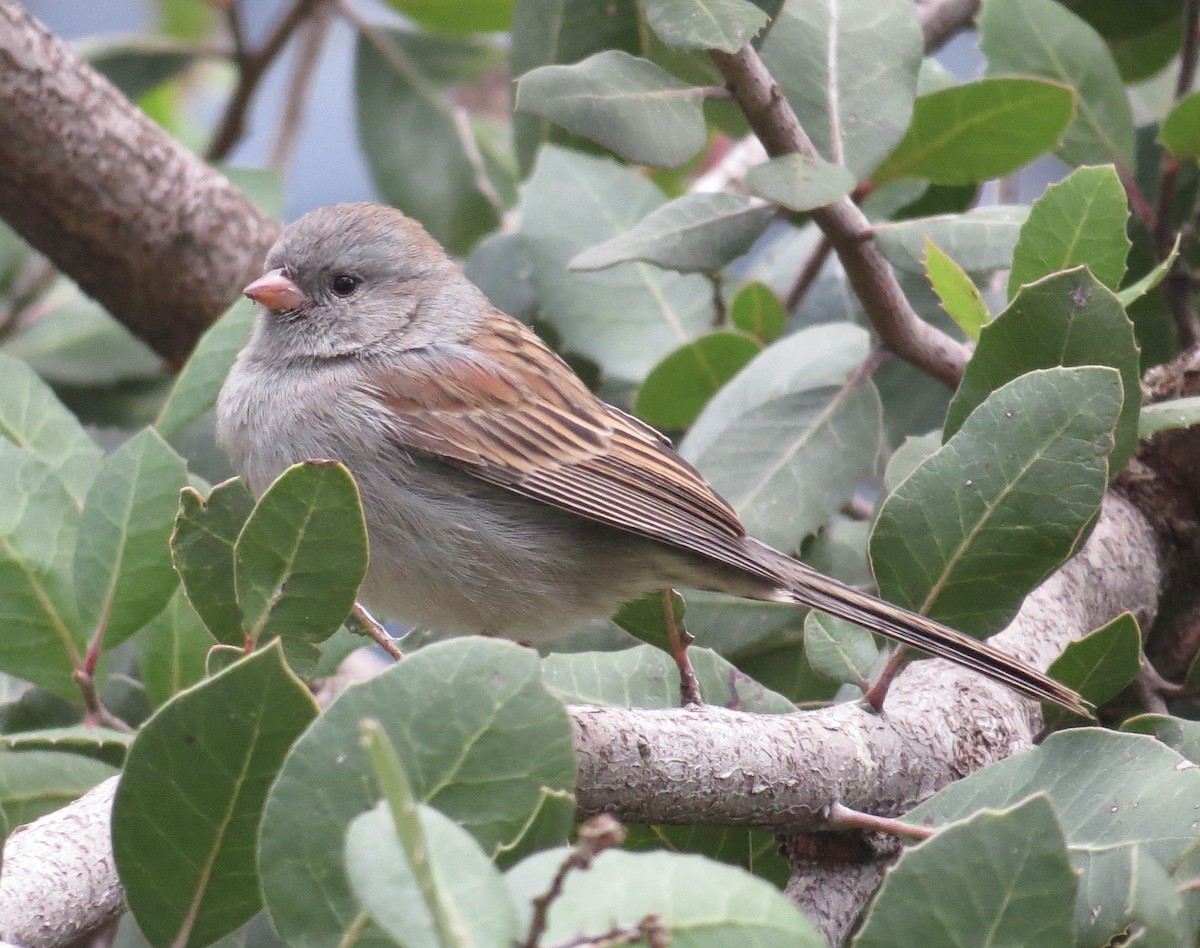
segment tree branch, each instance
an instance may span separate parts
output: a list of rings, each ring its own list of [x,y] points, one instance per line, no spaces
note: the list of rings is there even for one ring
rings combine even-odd
[[[954,389],[958,385],[969,356],[968,348],[919,317],[906,298],[893,271],[872,240],[869,222],[860,209],[847,197],[811,212],[812,218],[834,246],[850,284],[887,349]],[[710,49],[710,54],[725,78],[741,110],[771,157],[795,153],[819,159],[817,150],[802,129],[792,109],[756,51],[749,44],[733,54]]]
[[[1042,726],[1040,709],[1013,692],[947,662],[932,660],[914,663],[894,682],[884,714],[873,714],[854,702],[790,715],[753,715],[712,706],[664,710],[570,707],[580,765],[577,787],[580,817],[605,812],[625,822],[750,826],[794,833],[825,829],[824,809],[832,802],[884,816],[902,813],[947,783],[1030,746]],[[991,643],[1040,667],[1048,665],[1068,640],[1092,630],[1129,608],[1147,625],[1155,612],[1159,581],[1156,540],[1147,522],[1128,501],[1109,493],[1097,527],[1081,553],[1028,597],[1015,621]],[[93,929],[112,917],[113,894],[95,903],[55,901],[60,917],[25,908],[26,893],[47,879],[89,874],[90,891],[111,893],[119,887],[108,851],[108,824],[115,777],[74,803],[20,830],[6,848],[0,887],[0,936],[21,941],[32,925],[63,927],[70,918],[76,933]],[[833,940],[842,938],[873,889],[887,862],[876,855],[864,862],[833,865],[815,858],[795,875],[788,892]],[[64,826],[73,827],[73,845],[56,842]],[[33,943],[51,948],[67,942],[43,939]]]
[[[171,364],[180,365],[203,330],[235,300],[242,286],[256,275],[263,257],[278,233],[278,225],[264,216],[226,179],[178,144],[13,0],[0,0],[0,159],[0,217]]]

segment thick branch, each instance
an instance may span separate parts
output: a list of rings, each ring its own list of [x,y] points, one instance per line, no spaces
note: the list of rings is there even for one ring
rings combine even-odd
[[[872,813],[898,814],[955,779],[1030,746],[1042,723],[1039,708],[1004,688],[943,661],[921,661],[908,668],[894,683],[882,716],[848,703],[813,712],[774,716],[745,714],[714,707],[657,711],[611,708],[571,708],[580,763],[577,791],[581,816],[606,811],[627,822],[715,824],[761,827],[794,832],[822,828],[821,808],[833,800]],[[1099,522],[1082,553],[1029,596],[1014,623],[991,641],[1005,650],[1044,668],[1069,640],[1100,625],[1128,607],[1146,624],[1154,614],[1159,577],[1155,540],[1147,523],[1129,503],[1110,493]],[[96,801],[114,792],[115,780],[103,784],[86,797],[18,832],[6,848],[0,887],[0,935],[20,941],[31,925],[63,927],[70,918],[76,932],[90,930],[110,918],[119,889],[108,852],[109,808]],[[878,861],[833,867],[823,863],[792,879],[792,895],[829,935],[842,935],[864,903],[884,866]],[[92,907],[73,901],[62,917],[30,916],[23,900],[30,887],[81,873],[87,875],[90,891],[110,893]],[[71,826],[72,845],[58,839]],[[65,943],[44,938],[36,944],[51,946]]]
[[[170,363],[182,363],[202,331],[235,300],[242,286],[253,278],[279,227],[259,212],[229,181],[178,144],[13,0],[0,1],[0,217]]]
[[[892,352],[953,388],[958,384],[970,354],[966,347],[919,317],[908,302],[892,270],[871,239],[870,223],[860,209],[847,197],[811,212],[812,218],[833,244],[849,281],[883,343]],[[741,110],[771,157],[797,153],[813,158],[820,157],[756,51],[748,45],[733,54],[713,50],[709,53],[723,74]]]

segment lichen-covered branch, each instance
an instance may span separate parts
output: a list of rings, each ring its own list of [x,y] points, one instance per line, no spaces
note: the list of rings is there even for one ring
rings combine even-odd
[[[0,217],[173,366],[182,363],[205,328],[235,300],[244,284],[254,277],[279,228],[224,177],[171,138],[13,0],[0,1]]]

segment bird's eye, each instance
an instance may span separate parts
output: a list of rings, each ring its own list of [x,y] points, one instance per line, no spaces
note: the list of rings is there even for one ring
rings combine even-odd
[[[334,294],[340,297],[347,297],[352,294],[359,285],[361,281],[359,278],[349,274],[337,274],[331,281],[330,286]]]

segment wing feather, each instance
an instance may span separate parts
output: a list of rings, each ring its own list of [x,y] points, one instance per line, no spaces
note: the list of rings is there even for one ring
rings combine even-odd
[[[745,529],[734,511],[656,430],[599,400],[529,328],[496,313],[485,319],[474,338],[456,346],[437,346],[413,353],[401,365],[374,379],[373,391],[396,416],[394,438],[407,448],[428,453],[457,465],[481,479],[579,515],[761,574],[764,567],[745,546]]]

